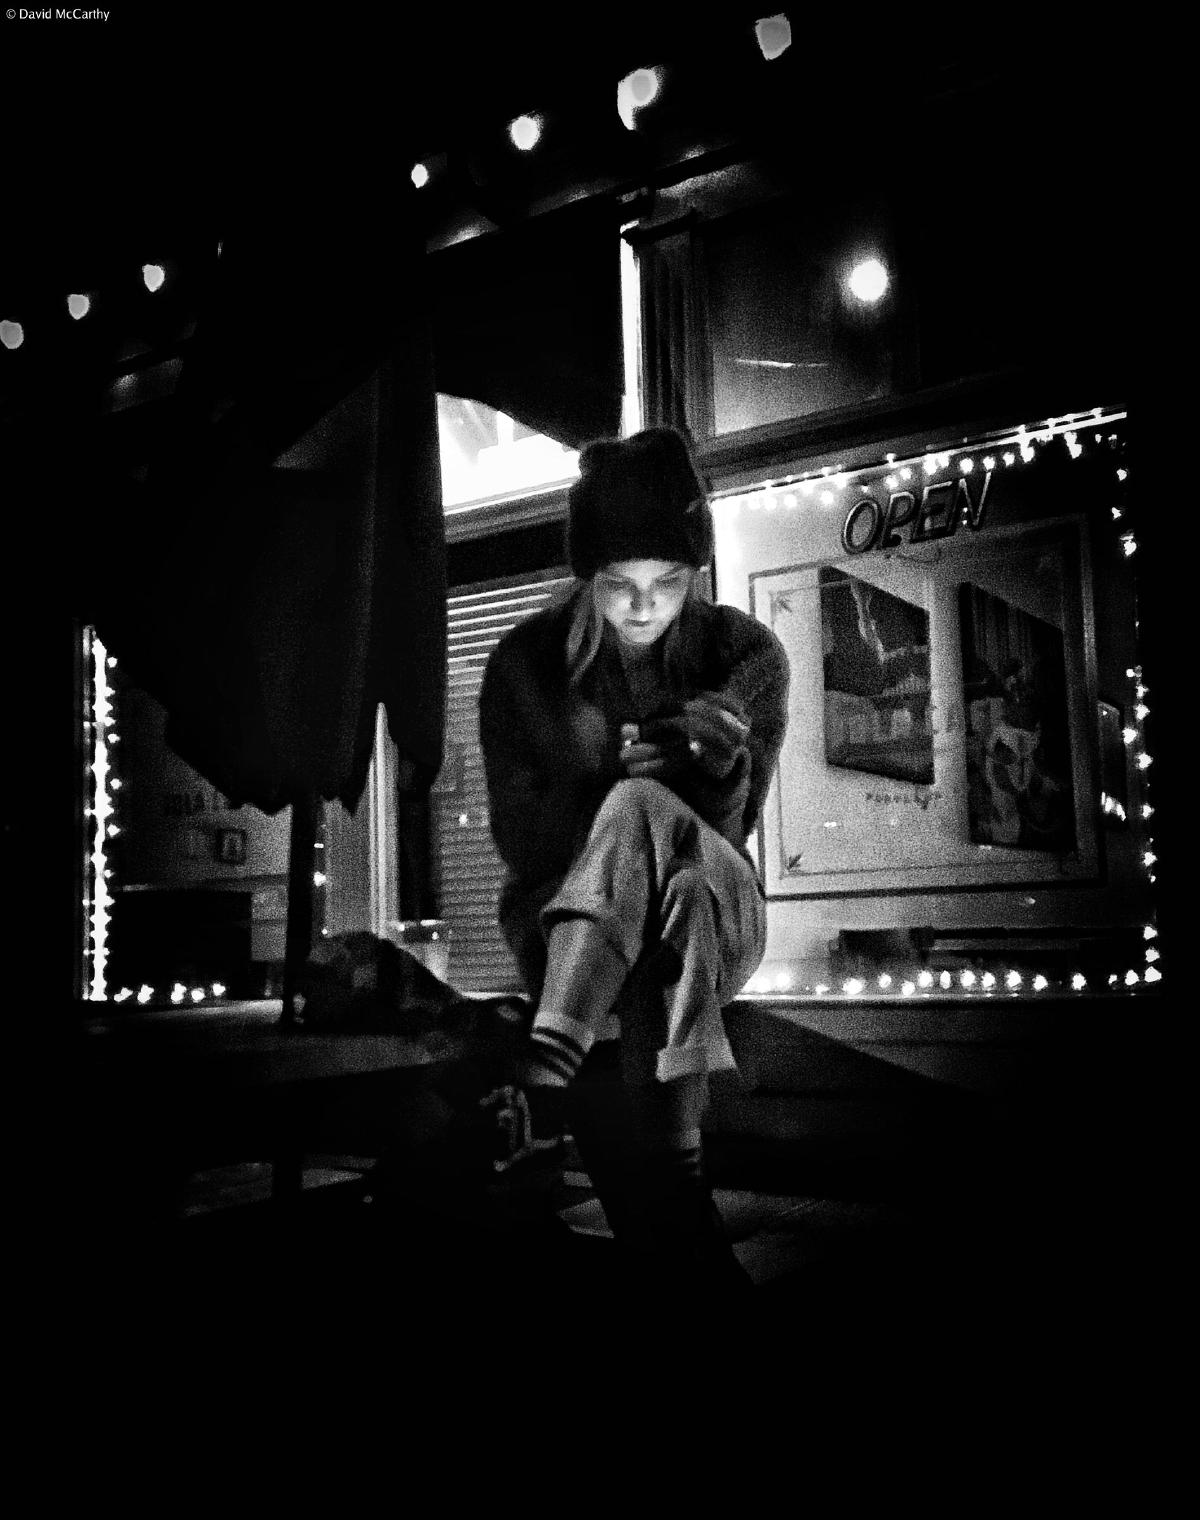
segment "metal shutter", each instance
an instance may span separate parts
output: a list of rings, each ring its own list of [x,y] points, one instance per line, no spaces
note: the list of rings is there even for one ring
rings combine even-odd
[[[457,590],[448,597],[448,681],[445,762],[431,796],[432,868],[439,911],[449,930],[449,982],[464,992],[498,992],[518,989],[519,975],[496,922],[497,899],[504,872],[490,833],[486,787],[478,729],[478,700],[486,660],[504,632],[547,604],[570,583],[570,577],[554,570],[491,581]]]

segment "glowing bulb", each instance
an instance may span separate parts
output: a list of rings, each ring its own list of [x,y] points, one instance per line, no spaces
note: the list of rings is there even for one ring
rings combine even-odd
[[[982,986],[986,989],[992,988],[996,983],[996,975],[992,972],[988,971],[983,974],[981,980]]]
[[[514,119],[509,125],[509,135],[515,146],[522,151],[529,151],[537,145],[542,133],[542,123],[539,117],[526,114]]]
[[[843,983],[843,991],[851,995],[856,995],[861,993],[865,988],[865,981],[860,978],[850,978]]]
[[[927,970],[922,970],[919,974],[917,980],[919,985],[923,988],[929,988],[933,983],[933,975],[931,971]]]
[[[222,983],[216,983],[211,985],[211,994],[215,997],[223,997],[227,989]]]
[[[191,998],[194,1003],[200,1003],[204,998],[205,994],[203,988],[193,988],[190,993]]]
[[[901,986],[901,995],[908,997],[914,995],[916,988],[914,982],[905,980]]]
[[[1151,940],[1158,937],[1158,930],[1152,925],[1146,925],[1143,930],[1143,938],[1147,940]]]
[[[851,272],[847,282],[850,292],[859,300],[865,303],[872,304],[882,298],[888,288],[889,280],[887,269],[879,259],[871,258],[860,262]]]
[[[963,474],[970,473],[975,465],[972,459],[963,457],[960,461],[960,469]]]
[[[156,292],[161,288],[165,281],[165,271],[161,266],[149,263],[142,266],[142,272],[144,283],[149,291]]]
[[[142,1004],[149,1002],[153,995],[153,988],[147,985],[143,985],[140,989],[137,995],[137,1001]]]
[[[951,975],[948,971],[944,971],[940,974],[939,981],[940,985],[944,990],[948,990],[952,984],[952,979]]]
[[[1045,989],[1048,985],[1048,980],[1044,975],[1039,973],[1033,980],[1033,986],[1035,991],[1040,991]]]
[[[1149,967],[1145,973],[1144,980],[1148,983],[1159,982],[1162,978],[1162,973],[1153,967]]]
[[[782,972],[775,977],[775,989],[782,991],[789,989],[793,983],[793,979],[789,972]]]
[[[1021,985],[1023,980],[1021,974],[1015,970],[1011,970],[1007,972],[1005,979],[1006,985],[1011,989],[1015,989]]]
[[[885,973],[878,977],[877,984],[880,988],[885,990],[892,985],[893,979],[890,975]]]
[[[416,163],[411,170],[411,180],[414,186],[419,189],[424,187],[429,181],[430,176],[429,171],[426,165],[422,163]]]
[[[70,294],[67,299],[67,305],[69,313],[73,319],[78,320],[85,316],[89,312],[91,304],[90,298],[85,294]]]
[[[962,986],[966,988],[972,987],[976,984],[977,976],[973,971],[968,969],[961,974],[960,981]]]
[[[321,872],[315,872],[313,876],[314,885],[321,886],[325,884],[327,878],[325,874]]]
[[[1145,958],[1148,963],[1152,963],[1156,961],[1160,958],[1160,952],[1156,949],[1152,947],[1145,951]]]
[[[1086,979],[1082,974],[1076,973],[1071,980],[1071,985],[1074,990],[1081,991],[1085,989],[1087,985]]]
[[[124,987],[114,995],[113,1001],[118,1003],[126,1000],[130,997],[134,995],[131,989]]]
[[[996,461],[993,456],[985,456],[982,462],[985,470],[990,471],[994,470]]]
[[[1127,972],[1124,980],[1127,986],[1132,986],[1137,984],[1140,980],[1139,975],[1136,971],[1132,970]]]
[[[1003,461],[1006,466],[1012,466],[1015,462],[1015,455],[1010,451],[1004,453],[1003,457]]]
[[[177,1004],[181,1003],[186,995],[186,990],[182,985],[176,984],[170,995],[172,1004]]]
[[[627,75],[617,86],[617,112],[627,130],[634,130],[637,113],[646,107],[658,96],[661,85],[661,71],[656,68],[640,68]]]
[[[20,323],[7,320],[0,320],[0,344],[11,350],[19,348],[24,343],[24,330]]]
[[[786,15],[781,14],[755,21],[755,32],[758,45],[765,60],[771,61],[782,55],[791,44],[792,38],[790,21]]]

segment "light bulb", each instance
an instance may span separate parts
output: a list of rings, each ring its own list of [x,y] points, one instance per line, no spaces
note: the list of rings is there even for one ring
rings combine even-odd
[[[542,134],[542,123],[540,117],[524,114],[514,119],[509,125],[509,135],[515,146],[522,151],[530,151],[538,142]]]
[[[883,263],[877,258],[869,258],[858,263],[851,272],[847,282],[849,290],[858,300],[866,304],[875,304],[886,292],[890,283],[888,272]]]

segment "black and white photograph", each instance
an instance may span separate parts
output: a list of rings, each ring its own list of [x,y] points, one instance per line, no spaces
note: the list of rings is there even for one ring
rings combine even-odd
[[[1130,1308],[1139,1139],[1127,1077],[1178,1007],[1180,842],[1170,780],[1192,748],[1165,735],[1193,698],[1166,663],[1188,634],[1164,574],[1189,556],[1185,487],[1161,497],[1145,485],[1155,409],[1142,388],[1147,224],[1131,200],[1150,153],[1129,17],[846,16],[783,5],[199,9],[112,3],[88,9],[6,7],[0,19],[0,489],[6,538],[6,1021],[24,1135],[10,1171],[24,1196],[16,1256],[46,1265],[13,1304],[40,1336],[54,1403],[136,1422],[116,1374],[167,1411],[171,1380],[253,1392],[266,1374],[329,1352],[354,1374],[294,1389],[305,1430],[329,1401],[423,1400],[466,1455],[498,1406],[535,1426],[581,1384],[636,1396],[697,1354],[719,1428],[797,1385],[824,1395],[838,1369],[875,1390],[879,1363],[914,1378],[945,1348],[975,1374],[1072,1399]],[[547,1350],[570,1361],[527,1399],[511,1384]],[[427,1368],[452,1379],[452,1400],[428,1395]],[[139,1343],[170,1367],[132,1372]]]
[[[1063,637],[1059,629],[967,583],[959,589],[967,742],[967,760],[971,839],[975,842],[1064,853],[1075,847],[1075,809]]]
[[[933,744],[930,709],[929,619],[926,611],[841,570],[822,567],[820,578],[825,694],[825,750],[828,763],[898,780],[928,785],[934,781]]]

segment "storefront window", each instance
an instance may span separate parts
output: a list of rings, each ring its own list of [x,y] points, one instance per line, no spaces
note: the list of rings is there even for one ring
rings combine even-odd
[[[900,278],[886,216],[882,208],[871,203],[812,211],[790,199],[708,223],[701,231],[712,366],[713,424],[718,435],[876,400],[896,393],[900,338],[898,282]]]
[[[748,610],[776,631],[791,662],[790,723],[757,843],[772,917],[768,959],[751,990],[908,996],[1138,990],[1154,982],[1152,846],[1143,733],[1145,684],[1138,651],[1132,532],[1127,517],[1124,413],[1100,410],[963,439],[930,441],[927,449],[856,468],[807,465],[719,497],[716,503],[718,598]]]

